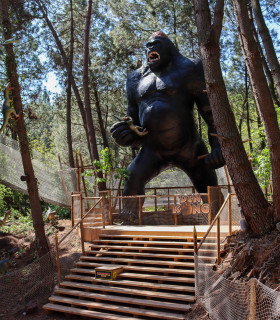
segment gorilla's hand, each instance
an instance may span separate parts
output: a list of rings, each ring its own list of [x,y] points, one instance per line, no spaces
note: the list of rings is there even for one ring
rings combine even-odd
[[[111,132],[113,138],[114,138],[117,144],[127,147],[128,146],[135,146],[139,144],[141,139],[140,136],[130,129],[129,126],[126,121],[120,121],[111,126]]]
[[[220,148],[214,148],[216,149],[212,149],[211,153],[206,155],[204,159],[205,164],[210,168],[213,169],[217,169],[225,165],[225,161],[223,156],[222,151]]]

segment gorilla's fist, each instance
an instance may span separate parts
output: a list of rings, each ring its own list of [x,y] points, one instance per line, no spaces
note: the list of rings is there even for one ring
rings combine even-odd
[[[138,145],[141,139],[139,135],[138,135],[132,130],[130,128],[126,121],[121,121],[112,125],[111,130],[112,137],[114,138],[117,144],[127,147],[128,146],[134,146]]]
[[[217,169],[225,165],[225,161],[223,156],[222,151],[220,148],[214,148],[216,149],[212,149],[211,153],[206,155],[204,158],[204,161],[207,166],[212,169]]]

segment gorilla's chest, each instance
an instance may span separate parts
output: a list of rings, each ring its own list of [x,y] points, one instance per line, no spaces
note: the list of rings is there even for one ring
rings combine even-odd
[[[181,90],[182,85],[183,81],[183,77],[179,77],[181,75],[172,73],[164,75],[157,75],[153,73],[151,73],[147,75],[143,77],[142,77],[138,84],[137,91],[138,98],[142,99],[156,92],[165,92],[169,94],[174,94]]]

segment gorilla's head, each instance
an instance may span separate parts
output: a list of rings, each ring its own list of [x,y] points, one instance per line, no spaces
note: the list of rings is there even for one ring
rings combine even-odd
[[[180,54],[176,48],[167,35],[160,31],[158,31],[153,33],[146,44],[146,53],[147,63],[151,70],[160,70],[166,67],[175,55]]]

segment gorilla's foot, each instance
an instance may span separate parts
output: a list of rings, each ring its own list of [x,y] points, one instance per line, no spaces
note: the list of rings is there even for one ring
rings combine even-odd
[[[128,209],[129,208],[124,208],[120,214],[119,214],[117,219],[121,221],[120,224],[123,225],[138,225],[139,221],[138,214],[139,213],[134,210]]]

